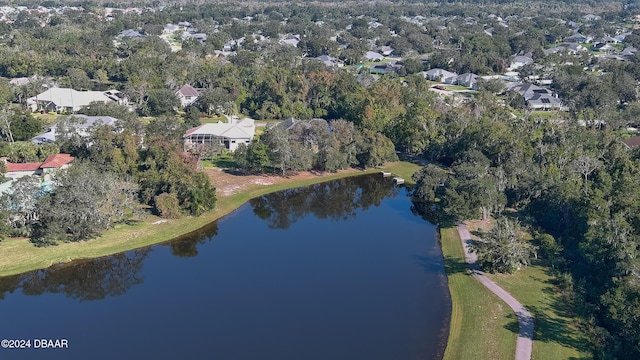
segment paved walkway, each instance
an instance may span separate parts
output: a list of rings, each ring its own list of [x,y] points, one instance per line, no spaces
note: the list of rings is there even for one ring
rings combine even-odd
[[[532,351],[532,341],[534,329],[534,323],[532,315],[526,309],[526,308],[511,295],[491,280],[482,272],[477,264],[477,254],[469,252],[469,245],[472,241],[471,236],[465,224],[458,224],[457,229],[463,245],[466,261],[470,268],[473,276],[486,287],[511,307],[516,314],[519,324],[519,332],[516,347],[515,360],[530,360]]]

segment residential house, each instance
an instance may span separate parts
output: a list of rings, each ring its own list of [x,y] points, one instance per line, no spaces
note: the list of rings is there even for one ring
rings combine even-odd
[[[332,66],[343,67],[344,63],[339,60],[328,55],[322,55],[315,58],[313,58],[322,62],[327,66],[334,67]]]
[[[366,62],[367,61],[380,61],[384,59],[384,56],[377,52],[369,51],[367,51],[365,55]]]
[[[458,74],[451,72],[439,68],[435,68],[424,72],[422,72],[423,76],[428,80],[442,82],[451,84],[455,83]]]
[[[382,63],[373,65],[369,68],[369,73],[372,74],[379,75],[383,75],[393,73],[397,73],[403,66],[404,65],[400,62],[384,62],[386,63]]]
[[[455,84],[469,88],[473,89],[477,89],[477,83],[478,75],[471,73],[464,73],[466,74],[459,75],[456,77]]]
[[[221,123],[223,122],[205,124],[188,130],[183,136],[185,151],[192,148],[202,145],[218,146],[223,147],[229,151],[235,151],[240,144],[249,144],[252,140],[255,134],[255,123],[253,119],[247,118],[241,119],[237,117],[230,117],[228,123]]]
[[[564,42],[571,43],[587,43],[591,41],[592,39],[579,33],[572,34],[574,35],[569,36],[564,39]]]
[[[534,61],[531,57],[527,56],[520,55],[516,55],[512,60],[510,65],[508,69],[509,70],[511,71],[516,70],[526,65],[533,63]]]
[[[591,14],[587,14],[582,17],[583,19],[590,22],[595,21],[597,21],[601,19],[601,17],[597,15]]]
[[[389,46],[382,46],[378,48],[378,50],[381,54],[385,56],[390,56],[396,50]]]
[[[179,99],[182,107],[184,108],[190,105],[196,101],[200,94],[200,92],[189,84],[184,84],[180,89],[176,91],[176,95]]]
[[[26,105],[33,111],[43,110],[61,112],[76,112],[94,102],[108,103],[113,101],[105,92],[97,91],[78,91],[68,88],[61,88],[53,87],[44,92],[37,95],[26,100]]]
[[[15,180],[25,176],[37,176],[44,175],[46,176],[58,169],[62,169],[67,168],[74,159],[70,154],[52,154],[47,157],[44,162],[24,163],[12,163],[3,158],[8,172],[4,175],[12,180]]]
[[[562,109],[562,103],[551,90],[529,83],[522,83],[511,87],[511,90],[516,92],[523,96],[527,105],[532,109],[542,110],[555,109]]]
[[[89,135],[89,128],[105,125],[114,127],[118,120],[115,118],[107,116],[89,116],[81,114],[77,114],[69,116],[76,120],[73,124],[73,128],[78,135],[85,137]],[[55,142],[58,134],[59,134],[57,129],[58,124],[54,125],[45,132],[32,138],[31,141],[36,144],[51,143]]]
[[[279,44],[283,45],[287,45],[295,47],[298,45],[300,37],[299,35],[295,35],[292,37],[288,38],[279,40]]]
[[[595,44],[592,48],[593,51],[597,51],[602,52],[609,54],[614,52],[618,50],[613,46],[607,43],[597,43],[599,44]]]
[[[120,32],[117,36],[117,38],[124,39],[142,39],[146,37],[146,35],[142,34],[138,31],[133,29],[127,29]]]

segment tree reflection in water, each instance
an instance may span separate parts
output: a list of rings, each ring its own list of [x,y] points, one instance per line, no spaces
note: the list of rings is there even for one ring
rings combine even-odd
[[[256,216],[268,222],[270,228],[287,229],[300,218],[310,213],[321,219],[344,220],[354,217],[357,209],[365,210],[371,206],[379,206],[384,198],[397,196],[398,191],[391,179],[383,178],[379,175],[365,175],[352,178],[335,180],[305,187],[281,191],[250,200],[250,204]]]
[[[172,240],[166,244],[170,246],[172,254],[178,257],[194,257],[198,255],[197,247],[210,241],[218,232],[218,225],[216,220],[214,222],[207,225],[200,229]]]
[[[140,249],[90,260],[76,261],[66,264],[13,276],[0,277],[0,299],[4,299],[4,295],[20,290],[27,295],[38,295],[46,293],[62,293],[68,297],[81,301],[104,299],[109,296],[117,296],[123,294],[130,288],[144,281],[140,274],[146,257],[153,248],[148,247]],[[278,192],[250,200],[255,215],[269,222],[270,228],[287,229],[300,218],[310,213],[321,219],[344,220],[354,217],[357,209],[365,210],[372,206],[379,206],[384,198],[397,196],[398,191],[391,180],[383,178],[379,175],[367,175],[346,179],[341,179],[315,185]],[[193,257],[198,255],[198,246],[210,241],[218,232],[217,221],[197,231],[163,244],[170,247],[173,255],[180,257]]]
[[[0,277],[0,299],[3,299],[6,293],[12,293],[20,288],[25,295],[39,295],[45,293],[62,293],[69,297],[80,301],[104,299],[108,296],[117,296],[124,293],[133,286],[142,283],[142,279],[139,274],[143,266],[144,259],[152,248],[144,248],[110,256],[89,260],[77,261],[59,266],[54,266],[47,269],[34,271],[14,276]]]

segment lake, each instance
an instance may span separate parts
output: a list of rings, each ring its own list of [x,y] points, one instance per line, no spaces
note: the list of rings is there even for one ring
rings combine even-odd
[[[0,349],[0,359],[103,359],[126,358],[157,359],[350,359],[437,359],[442,357],[447,336],[451,305],[436,228],[419,214],[405,188],[395,186],[391,180],[378,174],[332,181],[308,187],[283,191],[254,199],[231,214],[196,233],[167,243],[93,260],[81,261],[0,279],[0,339],[32,339],[31,349]],[[33,349],[33,339],[67,339],[68,349]]]

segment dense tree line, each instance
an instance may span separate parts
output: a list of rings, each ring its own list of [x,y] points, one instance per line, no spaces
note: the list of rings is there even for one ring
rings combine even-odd
[[[562,281],[562,288],[585,319],[590,319],[590,336],[596,358],[638,358],[640,335],[635,320],[640,314],[637,305],[640,292],[638,257],[640,242],[640,194],[637,185],[640,181],[640,159],[638,151],[630,151],[610,128],[590,128],[578,125],[576,120],[550,121],[537,118],[514,117],[489,102],[481,103],[481,96],[478,101],[438,116],[445,121],[437,122],[446,141],[428,146],[423,154],[434,161],[414,175],[417,185],[414,195],[426,201],[437,201],[444,214],[463,219],[499,216],[506,207],[517,210],[524,225],[539,230],[534,241],[539,248],[538,253],[552,263]],[[503,250],[511,248],[514,254],[521,254],[530,250],[518,248],[518,241],[509,241],[510,228],[506,223],[485,239],[495,239]],[[517,265],[492,261],[497,270],[508,271]],[[484,250],[490,253],[496,249],[485,245]]]

